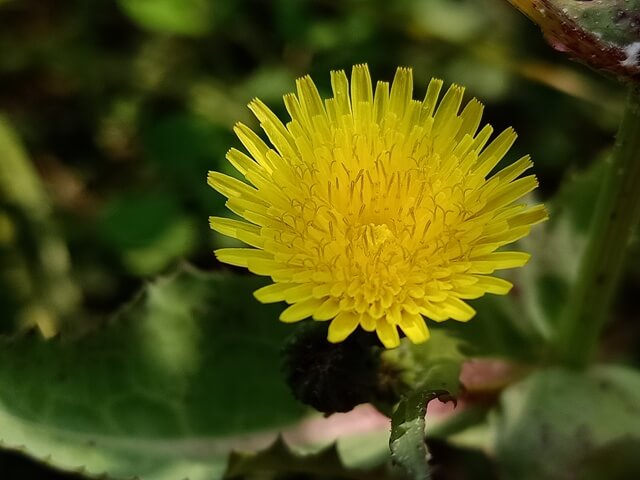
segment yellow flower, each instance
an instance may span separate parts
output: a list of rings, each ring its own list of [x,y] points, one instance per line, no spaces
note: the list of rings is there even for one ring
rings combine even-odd
[[[297,79],[297,94],[287,94],[283,101],[292,120],[285,125],[257,98],[248,105],[258,119],[272,147],[242,123],[234,129],[250,156],[232,148],[226,157],[248,183],[217,172],[209,172],[209,185],[228,198],[226,206],[243,220],[210,217],[212,229],[240,240],[254,248],[225,248],[215,251],[219,260],[272,278],[273,283],[254,292],[262,303],[285,301],[291,305],[279,316],[282,322],[294,322],[310,317],[319,321],[331,320],[327,340],[340,343],[358,327],[376,333],[387,349],[399,346],[398,326],[413,343],[425,342],[430,336],[423,316],[438,322],[450,319],[468,321],[476,312],[463,300],[479,298],[486,293],[507,294],[512,286],[508,281],[490,276],[496,270],[523,266],[530,257],[527,253],[496,250],[527,235],[532,225],[548,218],[543,205],[529,206],[517,201],[538,186],[534,175],[517,178],[533,165],[528,155],[491,175],[517,136],[511,128],[504,131],[486,146],[493,129],[488,124],[478,131],[484,106],[474,98],[460,111],[464,88],[453,85],[438,102],[442,81],[431,80],[423,101],[412,100],[413,81],[411,69],[398,68],[393,83],[378,82],[374,91],[367,65],[356,65],[349,81],[344,71],[331,72],[333,97],[323,101],[309,76]]]

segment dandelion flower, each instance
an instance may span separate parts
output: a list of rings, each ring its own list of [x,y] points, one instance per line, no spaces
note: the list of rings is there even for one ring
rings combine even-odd
[[[331,72],[332,98],[323,101],[310,76],[297,79],[297,93],[284,96],[284,103],[292,120],[285,124],[257,98],[249,104],[271,144],[266,143],[246,125],[236,124],[235,132],[250,155],[231,148],[226,157],[247,182],[216,172],[209,172],[208,183],[227,198],[226,206],[240,219],[210,217],[212,229],[239,240],[253,248],[225,248],[215,251],[219,260],[271,278],[273,283],[254,292],[257,299],[264,303],[284,301],[291,305],[279,316],[282,322],[296,322],[311,316],[316,321],[330,321],[327,340],[340,343],[359,327],[376,334],[387,349],[400,345],[399,328],[414,344],[426,341],[430,335],[424,318],[439,322],[449,319],[468,321],[476,311],[465,302],[488,293],[506,295],[512,286],[508,281],[491,275],[497,270],[523,266],[529,259],[528,253],[496,250],[529,234],[531,226],[548,218],[543,205],[529,206],[518,200],[538,186],[534,175],[520,176],[533,165],[528,155],[493,174],[497,165],[515,141],[516,134],[510,127],[488,143],[493,130],[488,124],[479,130],[483,106],[474,98],[461,109],[464,88],[454,85],[439,99],[443,82],[433,79],[429,84],[423,101],[413,100],[412,70],[399,67],[392,84],[379,81],[374,90],[367,65],[353,66],[350,82],[344,71]]]

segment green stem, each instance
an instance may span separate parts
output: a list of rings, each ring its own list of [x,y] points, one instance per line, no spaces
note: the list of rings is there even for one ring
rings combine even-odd
[[[640,218],[640,86],[635,85],[630,88],[623,119],[617,133],[616,144],[603,183],[593,217],[590,234],[578,274],[577,280],[566,307],[555,338],[554,351],[558,361],[576,367],[586,366],[595,353],[600,333],[608,317],[618,281],[623,269],[626,249],[635,226]]]

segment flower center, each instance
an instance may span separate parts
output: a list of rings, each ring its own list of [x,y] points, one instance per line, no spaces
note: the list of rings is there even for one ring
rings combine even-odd
[[[373,233],[374,243],[376,246],[380,246],[386,242],[394,237],[393,233],[386,224],[378,225],[370,224],[371,229],[372,227]]]

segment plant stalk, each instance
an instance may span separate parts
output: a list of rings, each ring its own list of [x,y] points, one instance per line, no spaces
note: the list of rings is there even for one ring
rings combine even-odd
[[[631,85],[623,118],[616,137],[616,142],[597,202],[586,248],[584,252],[577,278],[559,325],[554,341],[554,353],[557,361],[578,368],[586,366],[595,354],[601,331],[608,318],[620,276],[623,272],[625,254],[634,229],[640,219],[640,85]]]

